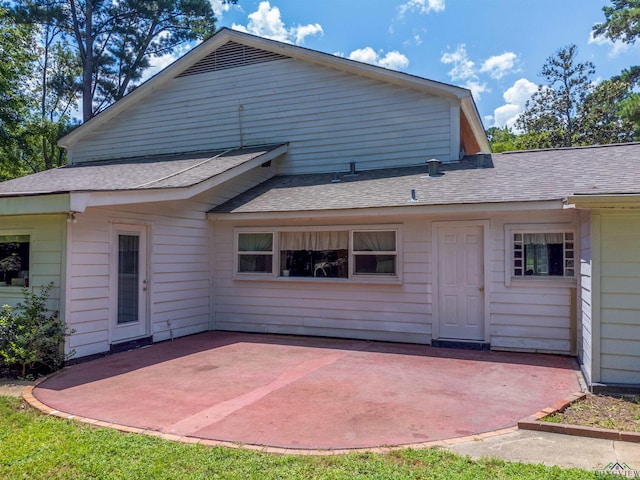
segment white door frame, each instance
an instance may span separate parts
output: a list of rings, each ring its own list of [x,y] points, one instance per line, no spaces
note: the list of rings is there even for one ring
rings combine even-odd
[[[482,227],[483,235],[483,249],[482,256],[484,291],[483,299],[484,303],[484,343],[490,342],[490,305],[489,301],[490,295],[490,280],[488,259],[490,258],[490,220],[462,220],[460,221],[436,221],[431,223],[432,239],[432,260],[431,264],[432,274],[432,340],[439,340],[439,328],[440,324],[439,313],[439,270],[438,239],[439,229],[443,227]]]
[[[149,291],[148,287],[149,269],[149,230],[148,225],[140,223],[112,223],[110,235],[110,260],[109,264],[110,278],[110,291],[109,344],[115,344],[148,336],[150,331],[149,324]],[[139,246],[140,277],[138,315],[139,321],[131,324],[117,325],[118,311],[118,263],[119,235],[138,235],[140,239]]]

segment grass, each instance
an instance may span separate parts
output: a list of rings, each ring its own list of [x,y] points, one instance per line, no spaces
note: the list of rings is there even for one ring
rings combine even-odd
[[[121,433],[44,415],[34,411],[19,399],[0,396],[0,478],[5,479],[280,479],[452,479],[458,480],[483,478],[502,479],[548,479],[569,480],[603,478],[595,473],[581,470],[512,463],[488,459],[476,461],[437,449],[400,451],[387,454],[354,454],[326,457],[263,454],[246,450],[175,443],[148,436]]]

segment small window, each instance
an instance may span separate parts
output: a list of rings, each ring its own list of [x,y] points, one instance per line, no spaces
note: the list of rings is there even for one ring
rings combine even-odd
[[[260,273],[269,274],[273,272],[273,233],[240,233],[238,236],[238,273]]]
[[[293,231],[280,233],[280,276],[289,277],[348,278],[348,231]]]
[[[0,235],[0,287],[7,286],[28,286],[29,276],[30,254],[30,242],[29,235]]]
[[[574,236],[570,231],[561,233],[513,233],[513,277],[545,277],[549,276],[558,277],[575,277]]]
[[[397,262],[396,231],[353,231],[353,260],[354,275],[389,276],[395,276],[397,271]]]

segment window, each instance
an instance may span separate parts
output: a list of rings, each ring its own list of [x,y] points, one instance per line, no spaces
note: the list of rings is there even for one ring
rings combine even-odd
[[[575,277],[574,234],[570,232],[552,233],[530,233],[518,232],[513,234],[513,277],[524,277],[528,276],[539,277],[553,276],[558,277]]]
[[[279,277],[308,278],[331,278],[336,279],[363,278],[398,279],[398,270],[397,229],[380,230],[368,229],[352,230],[342,227],[331,227],[314,230],[301,230],[285,227],[278,231],[260,232],[247,232],[241,231],[237,233],[237,274],[268,274]]]
[[[354,275],[383,275],[392,276],[396,275],[396,231],[353,231],[353,239]]]
[[[292,231],[280,233],[280,276],[303,277],[348,278],[348,231]]]
[[[0,286],[28,286],[30,258],[30,242],[29,235],[0,235]]]
[[[240,233],[238,236],[238,273],[264,273],[268,274],[273,272],[273,233]]]

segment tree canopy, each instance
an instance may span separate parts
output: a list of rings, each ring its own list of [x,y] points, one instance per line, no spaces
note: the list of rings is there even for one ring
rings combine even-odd
[[[176,47],[186,42],[202,39],[214,33],[216,19],[209,0],[162,0],[148,1],[126,0],[115,2],[100,0],[18,0],[14,9],[15,17],[25,22],[32,22],[58,34],[73,46],[81,66],[82,118],[86,121],[131,90],[142,77],[152,58],[172,53]],[[237,0],[225,0],[226,4]]]

